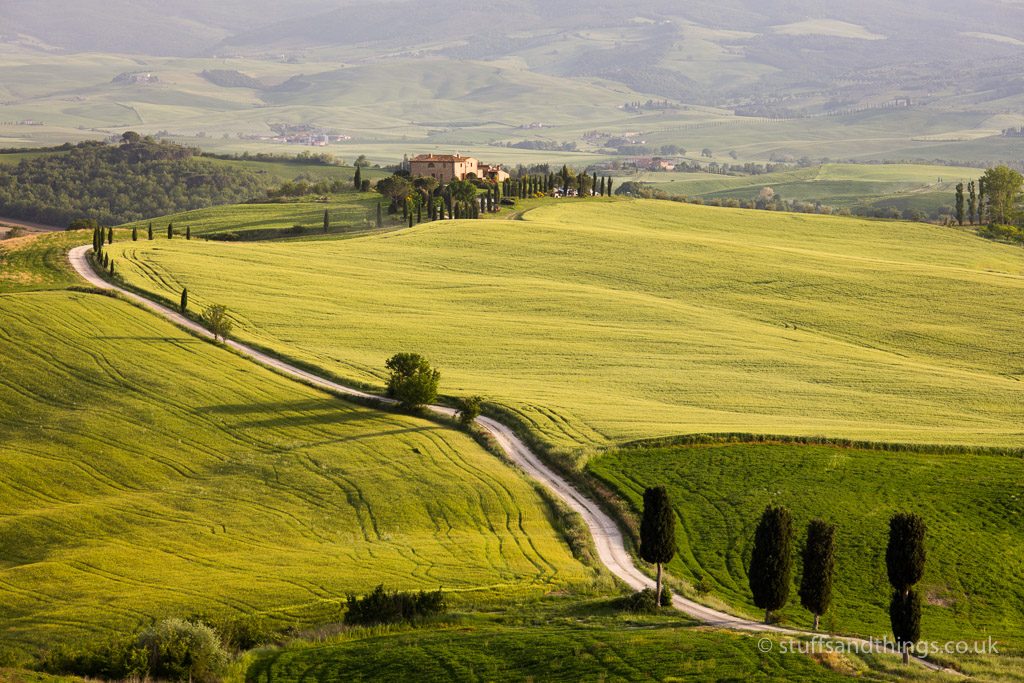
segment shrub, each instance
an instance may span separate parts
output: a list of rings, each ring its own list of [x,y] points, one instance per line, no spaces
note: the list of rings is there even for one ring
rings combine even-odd
[[[350,593],[347,597],[347,610],[344,620],[345,625],[365,625],[391,623],[410,622],[426,617],[446,613],[447,605],[443,594],[440,590],[432,592],[387,592],[382,585],[378,585],[370,594],[360,598]]]
[[[621,607],[624,611],[636,613],[656,613],[658,604],[655,590],[650,588],[646,588],[630,595],[622,599],[620,603]],[[672,596],[670,589],[666,586],[662,586],[661,606],[666,607],[671,606]]]
[[[479,395],[460,399],[458,416],[459,422],[464,426],[470,426],[481,413],[481,408],[483,400]]]
[[[215,683],[228,665],[228,656],[216,632],[207,625],[179,619],[165,619],[140,634],[137,643],[148,659],[147,673],[152,677],[178,681],[195,681],[199,683]]]

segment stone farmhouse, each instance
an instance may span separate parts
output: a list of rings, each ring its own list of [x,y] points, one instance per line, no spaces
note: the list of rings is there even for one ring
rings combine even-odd
[[[499,165],[494,166],[480,163],[476,158],[458,155],[421,154],[408,161],[408,169],[412,177],[431,177],[436,179],[442,184],[446,184],[454,180],[464,180],[471,174],[478,178],[487,179],[500,183],[509,178],[509,174]]]

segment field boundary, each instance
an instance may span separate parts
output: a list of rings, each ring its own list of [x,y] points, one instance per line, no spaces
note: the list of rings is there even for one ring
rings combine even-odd
[[[510,427],[488,416],[481,416],[475,421],[497,444],[514,464],[582,517],[590,531],[600,560],[610,572],[632,589],[640,590],[654,587],[654,581],[638,567],[629,551],[618,523],[594,501],[543,461]],[[115,291],[172,323],[205,340],[216,341],[209,330],[165,305],[116,285],[99,276],[93,268],[90,259],[91,246],[83,245],[70,250],[68,257],[73,269],[91,285],[99,289]],[[265,367],[340,397],[352,397],[389,406],[396,405],[396,400],[358,390],[297,367],[242,343],[227,339],[223,345]],[[801,629],[781,627],[754,621],[720,611],[675,594],[672,601],[674,607],[697,621],[713,627],[748,633],[798,637],[821,636]],[[457,409],[440,405],[425,406],[429,412],[446,419],[454,419],[458,413]],[[913,660],[933,671],[947,670],[942,666],[915,656]],[[869,644],[862,638],[837,636],[833,638],[846,642]],[[901,654],[894,650],[886,650],[893,655]]]
[[[810,436],[777,435],[736,432],[686,434],[629,441],[610,450],[662,448],[692,445],[759,444],[826,446],[848,449],[900,453],[914,453],[938,455],[988,455],[1024,458],[1024,448],[984,446],[903,443]]]

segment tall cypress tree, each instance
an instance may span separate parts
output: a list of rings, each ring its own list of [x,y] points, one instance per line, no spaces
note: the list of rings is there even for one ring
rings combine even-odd
[[[961,227],[964,222],[964,206],[965,202],[964,195],[964,185],[962,181],[956,185],[955,202],[955,217]]]
[[[897,644],[902,652],[904,664],[909,664],[910,651],[921,638],[921,608],[920,597],[916,590],[910,589],[904,594],[894,590],[890,604],[890,621]]]
[[[353,183],[356,191],[360,191],[362,186],[361,167],[357,165],[355,168],[354,179]]]
[[[107,229],[107,243],[112,245],[113,241],[113,231],[112,227]]]
[[[969,181],[968,186],[968,212],[967,212],[969,223],[974,226],[975,223],[977,199],[975,181]]]
[[[179,309],[182,314],[186,312],[188,304],[188,292],[187,288],[183,288],[180,298]]]
[[[765,624],[770,623],[771,613],[784,607],[788,600],[791,582],[792,554],[792,542],[793,534],[791,513],[783,506],[768,506],[764,511],[755,532],[754,542],[748,579],[753,595],[755,605],[765,610]]]
[[[169,223],[167,229],[167,238],[169,239],[173,239],[173,223]]]
[[[153,225],[151,221],[148,226],[148,240],[153,240],[154,238],[153,229]]]
[[[831,603],[835,556],[834,540],[835,536],[835,526],[823,520],[817,519],[810,522],[807,528],[807,538],[803,553],[803,571],[799,592],[802,606],[814,615],[814,631],[818,630],[821,615],[827,611]]]
[[[133,242],[138,240],[138,227],[133,225],[132,230],[132,234],[131,238]]]
[[[608,192],[608,196],[612,196],[612,190],[613,180],[610,178],[608,178],[608,183],[607,188]]]
[[[920,600],[913,588],[923,576],[926,558],[925,539],[926,527],[922,517],[911,513],[896,513],[890,520],[889,538],[886,553],[886,564],[888,577],[893,590],[890,606],[890,618],[894,635],[902,651],[904,663],[909,663],[910,647],[920,639]]]
[[[325,209],[323,216],[323,232],[326,233],[330,230],[330,221],[329,210]]]
[[[592,173],[592,178],[591,191],[593,194],[597,194],[598,185],[598,181],[596,172]]]
[[[985,195],[986,195],[984,179],[983,178],[978,180],[977,185],[978,190],[977,195],[977,225],[984,225],[986,215],[985,208]]]
[[[186,240],[190,240],[191,238],[191,230],[190,225],[186,227]]]
[[[640,530],[640,544],[639,555],[646,561],[657,565],[656,592],[656,605],[661,606],[662,584],[662,566],[673,558],[677,550],[675,531],[675,518],[665,486],[646,488],[644,495],[644,504]]]

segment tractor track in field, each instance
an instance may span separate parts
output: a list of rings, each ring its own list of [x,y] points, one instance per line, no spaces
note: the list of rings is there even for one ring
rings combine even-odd
[[[493,437],[508,458],[533,479],[540,483],[582,517],[592,535],[600,560],[612,574],[634,590],[654,587],[655,582],[638,568],[628,550],[622,531],[612,517],[560,475],[545,464],[507,425],[482,415],[476,423]],[[203,339],[212,340],[214,335],[206,328],[166,306],[111,283],[97,274],[88,260],[89,244],[71,249],[68,258],[74,270],[91,285],[100,289],[114,291],[184,329]],[[263,366],[289,377],[336,395],[377,401],[393,405],[394,400],[349,387],[297,367],[242,343],[229,339],[224,342],[226,346]],[[673,599],[673,606],[693,619],[708,626],[743,632],[806,637],[823,634],[765,624],[726,613],[676,595]],[[433,413],[450,418],[456,415],[456,409],[432,404],[426,407]],[[924,659],[914,657],[919,664],[934,671],[951,671]],[[871,643],[861,638],[835,637],[839,641],[866,646]]]

